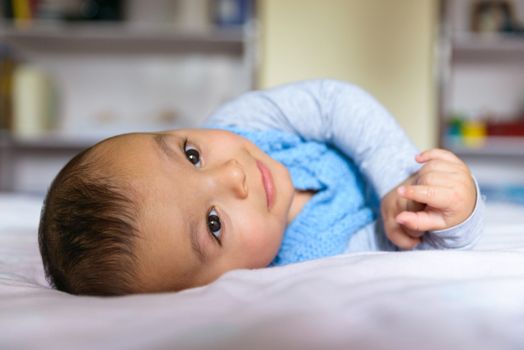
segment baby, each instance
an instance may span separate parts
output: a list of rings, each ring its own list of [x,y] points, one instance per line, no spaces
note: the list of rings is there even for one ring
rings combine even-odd
[[[228,103],[213,114],[206,123],[207,129],[184,129],[153,133],[131,133],[106,139],[75,156],[59,173],[49,189],[42,212],[39,230],[39,243],[47,278],[57,289],[75,294],[104,295],[173,291],[209,284],[228,270],[281,265],[355,251],[386,250],[471,248],[480,236],[484,205],[479,194],[478,187],[467,166],[450,151],[434,149],[419,154],[395,121],[381,105],[358,87],[337,81],[317,80],[286,85],[265,91],[250,92]]]

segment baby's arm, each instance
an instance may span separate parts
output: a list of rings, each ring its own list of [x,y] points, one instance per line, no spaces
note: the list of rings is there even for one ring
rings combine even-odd
[[[371,96],[361,89],[353,85],[333,80],[311,80],[282,86],[267,90],[246,93],[221,107],[206,122],[206,126],[234,126],[250,130],[277,129],[297,134],[307,140],[331,143],[341,150],[352,159],[380,197],[382,198],[418,170],[421,166],[414,160],[418,152],[391,115]],[[453,234],[455,238],[461,235],[461,230],[471,230],[475,236],[480,233],[479,227],[470,223],[480,221],[481,212],[475,210],[472,216],[478,220],[468,219],[459,230],[445,230],[444,235]],[[456,239],[449,239],[444,242],[448,248],[455,247]],[[421,244],[419,248],[433,244],[432,240],[428,239],[427,243]],[[436,249],[444,246],[435,244]]]
[[[387,110],[371,96],[357,86],[333,80],[312,80],[282,86],[271,89],[246,93],[221,107],[206,122],[207,126],[235,126],[250,130],[278,129],[296,134],[307,140],[331,143],[351,158],[381,198],[397,185],[420,168],[415,159],[417,150]]]

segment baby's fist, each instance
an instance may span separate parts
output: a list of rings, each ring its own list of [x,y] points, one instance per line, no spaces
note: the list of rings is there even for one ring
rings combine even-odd
[[[466,164],[451,152],[441,149],[431,149],[416,156],[416,161],[424,164],[415,176],[414,180],[411,184],[400,186],[397,190],[400,196],[426,205],[422,211],[404,211],[397,215],[396,220],[399,224],[417,232],[441,230],[446,229],[461,223],[469,217],[475,208],[476,198],[476,187],[469,169]]]

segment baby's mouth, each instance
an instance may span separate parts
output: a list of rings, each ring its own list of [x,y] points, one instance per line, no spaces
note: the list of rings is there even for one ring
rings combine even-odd
[[[257,159],[256,163],[259,170],[261,174],[261,178],[265,193],[266,197],[267,206],[270,211],[274,203],[275,193],[275,188],[273,179],[272,174],[268,167],[261,161]]]

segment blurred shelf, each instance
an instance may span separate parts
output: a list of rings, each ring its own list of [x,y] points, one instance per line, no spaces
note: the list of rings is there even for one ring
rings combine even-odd
[[[490,59],[524,59],[524,35],[503,35],[499,34],[487,35],[482,35],[474,33],[462,33],[453,37],[451,44],[452,56],[453,60],[469,60]]]
[[[14,153],[19,152],[78,152],[94,144],[103,139],[102,137],[87,137],[70,136],[55,134],[51,134],[43,136],[33,137],[19,137],[11,135],[4,131],[5,132],[0,133],[0,149],[8,149]]]
[[[447,137],[444,141],[444,147],[452,151],[460,156],[499,156],[520,157],[524,157],[524,137],[487,137],[482,145],[475,147],[462,145],[460,140],[451,140]]]
[[[103,23],[99,22],[95,24],[59,23],[35,23],[24,26],[16,26],[12,24],[0,24],[0,40],[17,47],[34,50],[68,53],[110,52],[123,53],[164,53],[196,51],[209,53],[218,52],[237,55],[243,53],[249,31],[242,28],[201,30],[201,31],[178,30],[172,27],[148,26],[146,27],[123,23]]]
[[[5,148],[9,145],[9,137],[7,131],[0,129],[0,149]]]

